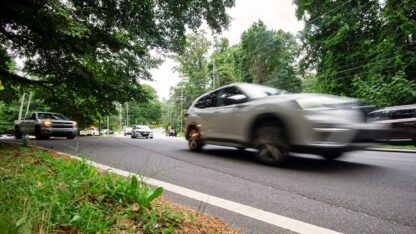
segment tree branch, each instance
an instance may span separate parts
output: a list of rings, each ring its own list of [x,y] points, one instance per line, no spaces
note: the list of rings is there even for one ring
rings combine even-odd
[[[42,80],[35,80],[24,77],[10,72],[2,68],[0,68],[0,78],[6,80],[12,81],[27,85],[42,85],[49,84],[50,82]]]

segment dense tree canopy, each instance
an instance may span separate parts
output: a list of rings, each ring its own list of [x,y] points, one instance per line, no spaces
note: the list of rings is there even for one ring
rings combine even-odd
[[[297,7],[297,18],[305,20],[305,27],[301,35],[304,49],[302,63],[304,69],[314,69],[317,73],[316,83],[319,91],[336,94],[360,97],[374,104],[381,106],[416,103],[416,8],[413,0],[389,0],[385,1],[369,0],[351,0],[345,1],[319,0],[295,0]]]
[[[51,104],[52,108],[65,106],[69,109],[80,109],[103,113],[107,113],[114,108],[114,101],[123,102],[143,97],[144,93],[137,80],[150,78],[149,69],[155,67],[159,61],[152,56],[151,50],[182,52],[185,39],[184,34],[187,27],[194,29],[198,28],[204,19],[213,30],[218,32],[229,24],[229,18],[225,12],[225,8],[232,6],[234,0],[194,0],[176,1],[164,0],[158,1],[148,0],[142,1],[120,0],[113,1],[85,0],[41,0],[37,1],[27,0],[6,0],[1,2],[0,13],[0,77],[5,88],[0,98],[9,101],[22,93],[19,88],[36,89],[42,99]],[[22,61],[23,67],[21,71],[10,70],[10,66],[17,57]]]
[[[241,39],[242,62],[240,64],[240,68],[242,71],[242,80],[246,82],[250,82],[269,85],[290,91],[300,91],[300,81],[296,74],[294,66],[295,58],[297,54],[298,46],[296,40],[292,34],[280,30],[276,31],[267,29],[263,22],[260,21],[255,23],[247,30],[242,34]]]

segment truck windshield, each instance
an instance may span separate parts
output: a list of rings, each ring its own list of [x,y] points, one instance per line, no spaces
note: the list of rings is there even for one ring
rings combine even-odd
[[[66,120],[66,119],[62,114],[54,113],[38,113],[38,118],[40,119],[44,119],[61,120]]]

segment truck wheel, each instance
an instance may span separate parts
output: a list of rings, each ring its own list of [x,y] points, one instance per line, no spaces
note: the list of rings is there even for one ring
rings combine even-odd
[[[41,133],[40,131],[40,127],[38,126],[36,126],[35,129],[35,136],[36,140],[40,140],[44,139],[44,138]]]
[[[200,138],[200,134],[198,130],[194,128],[193,128],[189,130],[188,135],[188,145],[190,150],[196,152],[201,150],[203,145],[203,144]]]
[[[21,132],[19,127],[15,127],[15,138],[18,139],[22,139],[23,135],[22,132]]]
[[[280,166],[287,162],[289,155],[289,145],[285,134],[281,128],[272,123],[268,123],[260,126],[255,135],[254,145],[258,150],[256,157],[260,162],[269,165]]]
[[[68,139],[74,139],[75,138],[75,134],[71,134],[66,137]]]

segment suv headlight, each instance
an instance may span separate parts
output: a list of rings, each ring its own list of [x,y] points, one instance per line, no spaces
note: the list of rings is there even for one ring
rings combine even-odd
[[[42,126],[46,127],[50,127],[52,124],[52,122],[48,120],[44,120],[42,123]]]

